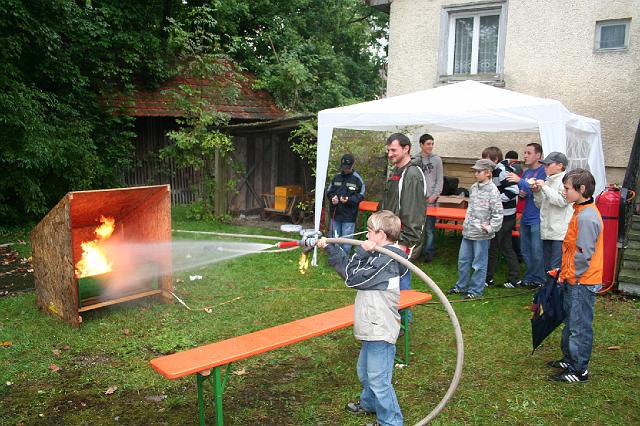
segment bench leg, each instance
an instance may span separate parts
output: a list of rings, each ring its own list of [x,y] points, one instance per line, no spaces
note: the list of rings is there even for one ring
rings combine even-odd
[[[203,393],[203,389],[202,384],[207,378],[207,376],[204,376],[199,373],[196,375],[197,387],[198,406],[199,412],[199,423],[201,426],[205,426],[204,404]]]
[[[411,308],[408,308],[401,311],[401,328],[404,332],[404,359],[396,357],[396,361],[403,364],[408,365],[409,363],[409,323],[407,311]]]
[[[214,383],[215,389],[214,388],[215,395],[216,412],[217,426],[223,426],[224,421],[223,419],[222,400],[223,388],[223,384],[221,380],[221,376],[220,367],[215,367],[214,369],[215,385]],[[226,380],[226,374],[225,377]]]

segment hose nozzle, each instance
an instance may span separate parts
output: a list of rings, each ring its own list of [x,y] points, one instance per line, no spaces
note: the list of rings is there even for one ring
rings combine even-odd
[[[310,229],[312,230],[304,230],[300,232],[303,239],[296,241],[291,241],[279,242],[277,245],[278,248],[289,248],[298,246],[303,247],[303,251],[308,252],[316,246],[318,240],[321,236],[321,232]]]

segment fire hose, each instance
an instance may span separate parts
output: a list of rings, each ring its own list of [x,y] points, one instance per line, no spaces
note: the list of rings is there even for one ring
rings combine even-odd
[[[456,365],[453,378],[447,391],[436,407],[426,416],[415,424],[418,426],[423,425],[428,423],[436,417],[444,408],[455,392],[461,379],[464,360],[464,344],[460,324],[450,303],[445,295],[430,277],[408,260],[397,254],[381,246],[376,246],[373,250],[386,255],[397,261],[417,275],[436,295],[444,307],[450,319],[455,333],[457,354],[456,359]],[[303,239],[298,241],[290,241],[282,242],[277,244],[277,248],[286,248],[299,246],[308,251],[312,249],[316,246],[318,240],[319,234],[311,234],[306,236],[303,235]],[[327,238],[328,243],[340,244],[361,245],[364,241],[344,238]]]
[[[456,365],[453,378],[446,393],[435,408],[422,419],[417,422],[416,426],[425,425],[435,418],[444,408],[455,392],[461,379],[464,360],[464,344],[460,325],[452,306],[445,295],[431,278],[407,259],[381,246],[376,246],[374,250],[388,256],[397,261],[417,275],[436,295],[444,307],[449,317],[453,327],[456,341]],[[307,252],[314,249],[321,234],[317,231],[310,230],[301,232],[302,240],[285,239],[280,237],[272,237],[262,236],[258,238],[277,240],[282,240],[273,246],[276,250],[267,250],[262,253],[271,253],[279,251],[287,251],[302,247],[303,251]],[[196,231],[174,230],[180,232],[237,237],[257,238],[255,235],[227,234],[214,232]],[[328,243],[340,244],[361,245],[364,241],[345,238],[327,238]]]

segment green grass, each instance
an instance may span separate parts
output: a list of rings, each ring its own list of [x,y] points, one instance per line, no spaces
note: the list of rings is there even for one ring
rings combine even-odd
[[[11,341],[12,347],[0,347],[0,424],[113,424],[116,420],[122,424],[194,424],[197,419],[195,378],[166,380],[149,366],[149,360],[159,356],[272,326],[353,303],[354,292],[346,288],[321,257],[319,266],[302,275],[297,270],[298,251],[285,253],[250,255],[174,276],[176,293],[194,310],[189,311],[181,305],[144,301],[117,305],[83,314],[83,326],[77,330],[37,311],[33,292],[0,299],[0,341]],[[484,300],[454,304],[465,338],[465,369],[459,389],[434,424],[640,424],[640,384],[640,302],[615,296],[597,298],[594,351],[591,366],[592,377],[588,383],[573,385],[551,383],[545,361],[559,357],[559,334],[556,330],[532,356],[528,307],[532,294],[531,290],[488,289]],[[226,424],[359,425],[371,420],[347,415],[342,408],[347,401],[358,399],[359,388],[355,367],[359,346],[348,328],[233,364],[224,399]],[[455,344],[448,317],[439,303],[419,306],[413,317],[411,366],[393,371],[395,387],[407,424],[413,424],[432,410],[446,391],[454,370]],[[453,235],[439,238],[439,256],[430,264],[420,265],[444,290],[455,284],[458,240]],[[282,234],[255,229],[184,221],[184,209],[174,209],[173,228],[241,233]],[[201,281],[189,281],[188,274],[204,275]],[[414,288],[425,290],[425,283],[414,281]],[[114,385],[118,389],[110,396],[104,392]],[[504,270],[500,270],[495,282],[504,278]],[[174,234],[174,238],[193,238],[184,234]],[[61,368],[56,373],[50,369],[51,363]],[[622,346],[621,350],[607,350],[611,346]],[[213,420],[211,404],[206,414]],[[204,312],[203,307],[212,307],[212,313]]]

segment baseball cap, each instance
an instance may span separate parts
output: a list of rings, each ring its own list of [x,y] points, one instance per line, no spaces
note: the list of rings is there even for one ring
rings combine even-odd
[[[480,159],[476,161],[476,163],[471,168],[475,170],[486,170],[493,171],[495,167],[495,165],[492,160],[486,159]]]
[[[562,153],[560,152],[551,152],[551,153],[547,155],[545,159],[539,161],[543,164],[547,165],[553,162],[563,164],[565,167],[568,166],[568,160],[566,156]]]
[[[341,161],[341,166],[345,167],[349,167],[353,166],[355,160],[354,159],[353,155],[349,154],[346,154],[342,156]]]

